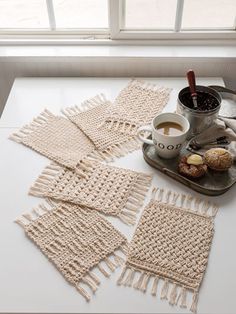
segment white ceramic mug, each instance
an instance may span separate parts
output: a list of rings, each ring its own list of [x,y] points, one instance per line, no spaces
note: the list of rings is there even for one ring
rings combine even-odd
[[[156,149],[158,155],[163,158],[168,159],[176,157],[179,153],[184,142],[185,142],[190,126],[189,122],[184,116],[174,113],[161,113],[154,117],[152,121],[151,125],[141,126],[138,130],[138,136],[141,141],[150,145],[155,145]],[[160,124],[165,122],[171,122],[178,123],[183,128],[183,133],[179,135],[167,135],[159,133],[155,127]],[[143,138],[142,134],[145,130],[152,134],[152,139]]]

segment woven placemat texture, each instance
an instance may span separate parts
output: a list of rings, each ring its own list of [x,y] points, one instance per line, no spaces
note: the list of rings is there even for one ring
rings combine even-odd
[[[29,124],[25,126],[15,133],[10,136],[10,139],[23,144],[54,161],[68,168],[75,169],[81,161],[95,154],[95,147],[92,141],[77,127],[70,121],[63,117],[56,116],[47,110],[45,110]]]
[[[109,215],[117,216],[124,222],[128,224],[134,224],[137,212],[142,205],[147,192],[151,183],[152,177],[153,176],[126,169],[109,166],[96,161],[87,161],[81,163],[79,168],[76,171],[67,169],[56,164],[52,164],[45,168],[45,169],[30,189],[29,194],[35,196],[44,197],[71,202],[75,204],[87,206]]]
[[[160,292],[161,299],[168,299],[171,305],[177,305],[179,302],[181,307],[187,307],[187,291],[191,292],[193,299],[189,310],[196,312],[198,293],[206,268],[210,249],[214,231],[214,217],[217,211],[217,206],[207,201],[196,199],[191,195],[181,195],[181,197],[175,192],[154,189],[153,193],[153,197],[149,204],[145,208],[128,250],[126,265],[118,281],[119,285],[131,286],[143,292],[147,290],[150,279],[153,279],[151,292],[154,297],[157,293],[158,281],[162,280],[162,288]]]
[[[94,144],[98,152],[102,155],[104,155],[104,159],[108,160],[117,157],[124,156],[128,153],[133,151],[141,147],[141,142],[136,138],[138,137],[118,132],[115,128],[109,129],[104,125],[104,121],[106,112],[113,106],[111,102],[107,100],[103,94],[101,94],[82,103],[80,107],[76,106],[70,107],[62,110],[63,114],[65,114],[67,118],[77,125],[89,138]]]
[[[107,110],[105,121],[105,125],[110,129],[114,129],[122,133],[132,134],[136,134],[138,127],[150,123],[155,115],[161,112],[169,100],[169,96],[171,89],[157,86],[156,85],[139,80],[132,80],[119,94],[114,103],[114,105]]]
[[[82,207],[69,204],[61,203],[51,207],[42,204],[30,212],[23,215],[15,221],[23,227],[27,235],[41,250],[56,267],[70,284],[76,287],[79,293],[84,296],[88,302],[91,297],[89,291],[90,289],[93,294],[97,289],[101,279],[93,272],[97,268],[105,277],[110,277],[110,272],[115,270],[122,262],[122,257],[114,252],[120,249],[124,251],[126,247],[126,238],[105,219],[99,215],[96,211],[92,211]]]

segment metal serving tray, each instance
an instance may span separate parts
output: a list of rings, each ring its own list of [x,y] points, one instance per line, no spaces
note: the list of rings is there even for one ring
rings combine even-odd
[[[155,168],[164,173],[170,177],[178,181],[192,189],[203,194],[214,196],[220,195],[224,193],[231,188],[236,181],[236,168],[235,163],[228,171],[220,172],[213,171],[209,169],[206,174],[206,175],[201,178],[195,179],[190,179],[185,177],[178,173],[178,162],[182,155],[190,154],[191,153],[184,148],[182,149],[179,156],[173,159],[166,159],[160,158],[157,154],[154,146],[145,143],[142,148],[145,161],[151,166]]]

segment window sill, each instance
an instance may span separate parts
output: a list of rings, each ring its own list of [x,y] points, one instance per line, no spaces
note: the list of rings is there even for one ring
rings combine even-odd
[[[63,57],[90,58],[155,58],[153,59],[162,58],[214,58],[218,59],[231,58],[236,58],[236,51],[235,46],[226,46],[216,45],[214,46],[208,45],[188,46],[190,45],[180,46],[169,45],[155,46],[151,45],[147,46],[139,45],[120,45],[116,46],[110,45],[96,45],[92,46],[88,45],[79,46],[69,45],[71,46],[57,45],[46,46],[36,45],[19,45],[15,46],[11,45],[2,45],[0,48],[0,60],[4,60],[6,58],[11,58],[16,59],[25,57],[30,58],[28,57],[37,58],[37,57],[44,58],[50,57],[57,58]]]

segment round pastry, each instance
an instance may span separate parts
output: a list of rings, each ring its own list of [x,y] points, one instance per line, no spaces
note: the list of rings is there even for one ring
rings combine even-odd
[[[204,161],[207,165],[210,168],[216,171],[225,171],[229,169],[232,165],[233,161],[233,159],[231,155],[226,149],[220,148],[212,148],[205,152],[204,157]]]
[[[181,157],[178,168],[180,174],[192,178],[197,178],[201,177],[206,174],[207,169],[207,165],[205,164],[204,163],[203,159],[200,155],[194,154],[192,155],[190,155]]]

